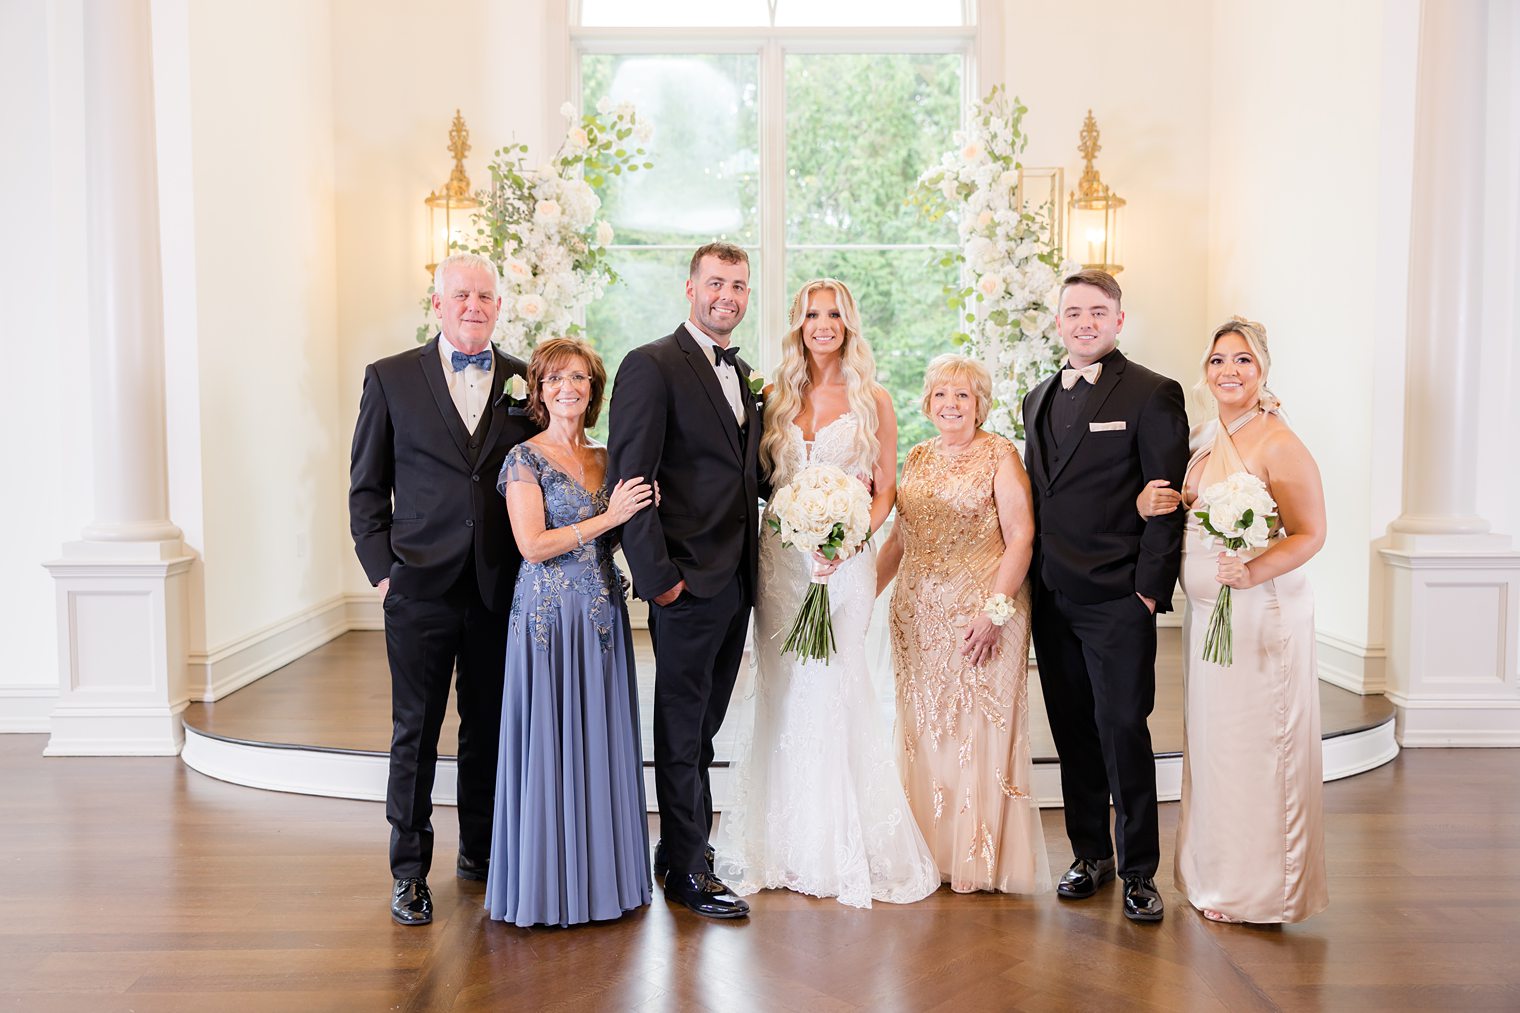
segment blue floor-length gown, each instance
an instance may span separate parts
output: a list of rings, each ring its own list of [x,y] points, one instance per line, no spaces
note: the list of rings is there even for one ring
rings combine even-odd
[[[543,563],[523,563],[515,588],[507,649],[495,814],[485,903],[491,918],[522,926],[574,924],[615,918],[651,900],[647,823],[634,662],[622,580],[613,563],[611,539],[607,535]],[[508,452],[497,488],[504,493],[509,482],[530,480],[541,487],[548,529],[583,521],[606,510],[609,490],[590,492],[555,467],[533,446],[523,443]]]

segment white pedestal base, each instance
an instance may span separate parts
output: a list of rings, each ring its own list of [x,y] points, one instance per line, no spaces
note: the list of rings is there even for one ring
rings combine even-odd
[[[1389,566],[1388,599],[1387,696],[1397,707],[1398,738],[1402,746],[1520,746],[1520,676],[1517,672],[1517,648],[1520,644],[1520,553],[1509,550],[1507,539],[1483,535],[1490,547],[1472,548],[1473,537],[1458,535],[1448,541],[1424,534],[1380,551]]]
[[[188,702],[186,671],[186,575],[193,558],[177,540],[146,543],[72,543],[65,547],[65,557],[45,564],[54,578],[58,626],[60,669],[59,695],[51,717],[51,736],[44,755],[177,755],[183,744],[182,713]]]

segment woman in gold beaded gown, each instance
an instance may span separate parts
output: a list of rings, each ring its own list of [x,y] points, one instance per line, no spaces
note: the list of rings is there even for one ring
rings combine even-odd
[[[899,765],[910,805],[944,880],[957,892],[1035,893],[1049,889],[1050,877],[1037,804],[1032,795],[1027,690],[1030,591],[1027,579],[1034,529],[1030,484],[1013,442],[981,428],[991,404],[991,379],[979,362],[948,354],[929,363],[922,408],[941,434],[909,452],[896,495],[897,520],[878,559],[878,590],[896,576],[890,623],[896,683]]]

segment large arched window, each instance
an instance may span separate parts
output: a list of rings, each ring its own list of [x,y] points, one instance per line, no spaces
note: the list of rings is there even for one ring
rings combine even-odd
[[[655,171],[614,178],[601,194],[616,237],[612,264],[623,278],[588,314],[587,329],[614,368],[626,349],[669,332],[687,313],[683,287],[689,255],[696,246],[718,237],[744,245],[752,257],[753,301],[736,340],[767,375],[777,362],[791,294],[806,279],[824,274],[842,279],[856,294],[882,377],[898,407],[901,453],[933,432],[916,407],[925,362],[950,347],[956,319],[941,295],[954,270],[937,263],[956,238],[952,221],[929,222],[903,202],[918,175],[949,146],[969,96],[975,95],[973,5],[963,0],[727,0],[723,2],[584,0],[570,8],[573,73],[584,109],[603,101],[632,102],[653,123]]]

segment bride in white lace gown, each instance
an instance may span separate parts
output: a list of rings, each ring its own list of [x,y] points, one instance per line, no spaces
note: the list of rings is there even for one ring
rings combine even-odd
[[[938,889],[941,875],[906,802],[886,715],[873,692],[864,643],[876,593],[876,550],[870,545],[841,564],[816,563],[795,549],[783,548],[777,534],[765,526],[761,537],[754,645],[754,724],[748,735],[741,729],[735,765],[736,803],[723,812],[715,842],[718,875],[739,895],[779,887],[866,908],[874,901],[911,903]],[[774,487],[781,487],[808,464],[832,464],[861,477],[872,490],[872,529],[878,529],[892,508],[895,492],[896,425],[889,396],[874,380],[874,359],[860,331],[855,302],[842,282],[827,279],[806,283],[794,299],[777,382],[767,403],[761,455]],[[828,661],[803,661],[781,649],[816,565],[827,578],[836,648]]]

